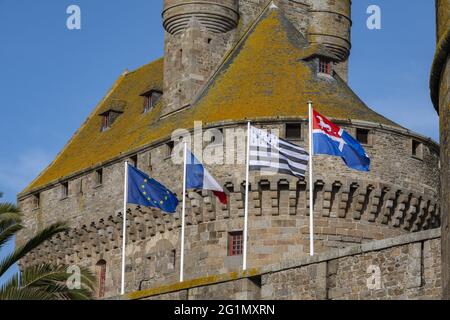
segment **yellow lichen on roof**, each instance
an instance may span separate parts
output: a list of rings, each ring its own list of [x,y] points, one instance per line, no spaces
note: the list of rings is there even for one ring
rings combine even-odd
[[[55,160],[23,193],[26,193],[115,158],[125,153],[133,151],[164,138],[169,138],[174,130],[181,128],[191,129],[195,121],[202,121],[208,124],[225,121],[236,121],[249,119],[286,117],[307,118],[307,101],[312,99],[318,111],[331,118],[364,120],[389,125],[395,124],[366,107],[343,81],[318,79],[311,68],[306,62],[301,60],[309,50],[300,44],[304,39],[286,19],[279,10],[268,10],[256,23],[226,59],[200,96],[191,108],[165,119],[159,120],[162,110],[162,103],[149,113],[143,115],[143,102],[141,94],[153,88],[162,88],[163,68],[163,58],[126,75],[122,76],[110,93],[100,104]],[[101,119],[98,115],[100,110],[107,110],[109,105],[117,100],[125,102],[124,111],[109,130],[101,133]]]
[[[331,118],[344,119],[356,119],[391,125],[395,124],[371,110],[359,99],[343,81],[330,81],[316,78],[311,68],[302,59],[305,55],[305,49],[298,46],[292,38],[299,34],[288,22],[279,10],[271,10],[261,20],[243,43],[222,67],[218,74],[196,106],[194,111],[197,116],[206,115],[209,121],[229,120],[249,118],[282,117],[307,117],[307,101],[312,99],[318,111]]]

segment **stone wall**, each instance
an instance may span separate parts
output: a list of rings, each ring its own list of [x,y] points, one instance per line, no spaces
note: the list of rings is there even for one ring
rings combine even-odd
[[[365,123],[364,127],[371,129],[370,144],[366,149],[374,161],[371,173],[361,173],[349,170],[339,159],[318,156],[315,162],[315,236],[317,252],[321,252],[434,228],[440,225],[437,191],[439,182],[437,169],[438,153],[436,145],[418,136],[412,136],[405,131],[384,128]],[[48,243],[24,261],[26,265],[50,260],[56,263],[79,264],[94,267],[99,260],[107,261],[107,296],[115,295],[120,279],[122,220],[123,158],[103,165],[103,185],[96,184],[96,167],[69,180],[69,197],[61,198],[62,186],[57,184],[41,192],[40,208],[33,210],[33,195],[27,195],[20,199],[20,206],[26,215],[25,224],[33,232],[52,222],[61,220],[70,222],[74,229]],[[249,239],[249,266],[257,267],[304,257],[309,251],[308,182],[287,176],[266,176],[252,172],[251,179]],[[191,279],[206,274],[224,273],[238,270],[241,265],[241,257],[227,257],[228,233],[243,229],[244,200],[243,187],[244,165],[209,165],[210,171],[230,192],[230,203],[225,207],[207,192],[189,192],[186,238],[186,278]],[[180,254],[180,212],[171,217],[150,209],[130,207],[128,227],[127,266],[127,289],[131,291],[174,282],[178,277]],[[137,152],[138,167],[181,195],[182,166],[172,164],[166,144],[159,144]],[[411,139],[422,141],[422,160],[411,155]],[[260,123],[263,128],[278,129],[283,136],[284,124],[278,123]],[[352,132],[356,126],[346,123],[345,128]],[[19,244],[29,237],[24,233],[18,239]],[[306,147],[306,141],[297,141],[301,145]],[[80,181],[84,186],[80,193]]]
[[[288,261],[278,264],[252,270],[247,273],[231,274],[196,279],[182,284],[177,284],[130,293],[118,299],[141,299],[148,300],[171,299],[187,300],[210,299],[232,300],[236,299],[287,300],[341,300],[440,299],[442,295],[441,284],[440,233],[438,229],[423,232],[351,247],[293,261]]]
[[[450,254],[448,253],[450,250],[450,233],[449,229],[450,217],[450,204],[448,200],[450,197],[450,143],[449,139],[450,125],[450,56],[449,54],[445,68],[442,75],[442,80],[440,86],[440,97],[441,133],[442,154],[441,159],[441,170],[442,192],[442,199],[445,199],[442,203],[443,215],[443,229],[444,231],[442,239],[443,248],[446,248],[443,255],[444,275],[444,279],[448,279],[445,283],[445,293],[447,298],[450,299]]]
[[[436,0],[437,26],[437,47],[431,73],[431,79],[430,83],[432,100],[436,109],[440,115],[441,144],[442,148],[441,157],[441,173],[442,189],[441,193],[442,203],[442,227],[443,233],[442,238],[443,254],[442,258],[443,264],[443,277],[444,297],[450,300],[450,233],[449,229],[450,217],[450,142],[449,138],[450,126],[450,0]]]

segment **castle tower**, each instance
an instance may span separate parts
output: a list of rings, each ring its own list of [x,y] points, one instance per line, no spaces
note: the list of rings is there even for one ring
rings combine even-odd
[[[348,76],[348,59],[350,54],[351,44],[351,27],[352,23],[351,16],[351,0],[337,0],[333,1],[321,0],[311,0],[311,6],[310,10],[311,14],[310,23],[308,31],[308,38],[311,44],[321,44],[334,53],[338,59],[334,70],[347,82]]]
[[[440,227],[439,180],[439,146],[431,140],[406,129],[372,110],[333,72],[330,62],[334,62],[334,70],[344,79],[350,48],[350,0],[344,0],[181,0],[166,0],[163,18],[165,30],[165,57],[122,75],[57,157],[18,197],[26,231],[19,234],[17,244],[22,245],[31,235],[57,220],[68,222],[72,229],[33,251],[21,261],[21,268],[47,263],[86,266],[101,276],[98,284],[99,298],[112,297],[120,293],[122,271],[120,262],[125,251],[125,283],[127,292],[163,288],[174,298],[298,298],[315,290],[320,299],[371,298],[435,297],[440,294],[440,260],[435,258],[440,248],[436,232],[408,235]],[[361,173],[349,169],[340,158],[319,156],[313,180],[278,173],[252,172],[250,180],[248,239],[248,264],[252,271],[234,281],[241,270],[244,233],[244,186],[247,121],[251,121],[256,127],[278,133],[280,137],[307,149],[308,102],[314,100],[314,107],[362,143],[372,160],[371,172]],[[182,186],[183,168],[172,157],[180,146],[175,133],[180,129],[195,130],[197,121],[202,121],[202,137],[195,136],[194,153],[197,144],[218,132],[223,133],[222,145],[214,136],[216,163],[204,165],[230,196],[226,206],[205,190],[189,190],[186,199],[184,290],[178,295],[181,260],[181,205],[173,216],[154,208],[129,204],[127,208],[127,225],[123,231],[124,161],[129,162],[183,198]],[[439,43],[432,75],[432,95],[443,121],[443,149],[442,156],[443,198],[449,199],[450,146],[448,142],[450,63],[448,12],[450,0],[439,0],[438,4],[439,22]],[[387,274],[390,285],[379,292],[367,294],[367,265],[379,265],[381,248],[389,247],[383,255],[395,270]],[[443,204],[443,278],[449,292],[450,238],[448,231],[448,201]],[[315,244],[318,266],[309,257],[310,231],[309,222],[309,197],[313,200]],[[212,289],[211,277],[220,281],[220,290]],[[313,278],[298,282],[299,275],[311,274]],[[159,102],[161,87],[164,91],[164,103]],[[126,249],[122,250],[124,230],[126,237]],[[208,290],[199,289],[197,285],[206,283]],[[296,284],[285,293],[286,284]],[[391,238],[397,239],[376,243],[371,242]]]
[[[449,228],[450,218],[450,143],[449,139],[450,125],[450,57],[450,0],[436,0],[437,26],[437,45],[436,52],[432,68],[430,86],[431,96],[436,110],[440,116],[441,152],[441,185],[442,229],[442,269],[443,295],[444,299],[450,300],[450,232]]]
[[[271,2],[282,9],[290,21],[309,41],[313,45],[322,45],[333,55],[334,69],[344,81],[348,80],[348,59],[351,47],[350,36],[352,23],[351,18],[351,0],[338,0],[334,1],[318,0],[295,0],[258,1],[252,2],[241,0],[217,0],[203,1],[179,0],[164,0],[163,25],[166,31],[165,38],[164,83],[163,87],[164,95],[164,109],[162,115],[164,117],[190,106],[198,93],[223,59],[226,53],[248,29],[258,16]]]
[[[164,93],[164,106],[163,117],[180,110],[190,105],[192,100],[199,91],[222,58],[232,42],[233,32],[239,22],[238,0],[214,0],[204,1],[164,0],[163,24],[166,31],[165,38],[164,83],[163,87]]]

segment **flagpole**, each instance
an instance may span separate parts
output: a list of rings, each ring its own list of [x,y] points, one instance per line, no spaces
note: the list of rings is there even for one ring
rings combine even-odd
[[[251,127],[251,123],[248,121],[247,139],[246,168],[246,178],[245,197],[245,201],[244,224],[244,232],[243,255],[243,271],[247,271],[247,257],[248,237],[248,221],[249,199],[249,177],[250,165],[249,167],[250,159],[250,143]]]
[[[310,219],[309,227],[310,231],[310,256],[314,256],[314,192],[313,169],[313,154],[314,150],[313,143],[313,112],[312,101],[308,101],[309,117],[309,158],[310,156],[309,165],[309,177],[310,193],[309,197]]]
[[[186,188],[187,166],[187,142],[184,142],[184,159],[183,164],[184,162],[183,177],[183,190],[182,197],[183,195],[182,212],[182,216],[181,241],[181,250],[180,254],[181,258],[180,261],[180,282],[184,282],[184,260],[185,232],[185,223],[186,201]]]
[[[126,245],[127,223],[127,213],[128,191],[128,161],[125,161],[124,178],[124,190],[123,213],[123,232],[122,255],[121,278],[121,295],[125,295],[125,271],[126,249]]]

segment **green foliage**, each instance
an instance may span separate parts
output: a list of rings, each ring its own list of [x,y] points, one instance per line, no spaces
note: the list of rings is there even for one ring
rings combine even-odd
[[[81,267],[79,275],[74,275],[68,272],[68,266],[57,266],[46,264],[33,266],[28,267],[19,275],[14,275],[3,284],[0,288],[0,300],[87,300],[93,298],[95,278],[89,270]],[[57,234],[68,230],[68,226],[64,223],[56,223],[40,231],[24,244],[16,248],[15,250],[0,261],[0,278],[3,277],[10,268],[28,254]],[[13,204],[4,203],[0,205],[0,250],[20,231],[24,229],[21,223],[21,214],[19,209]],[[79,283],[73,286],[71,284],[72,277],[78,277]]]

